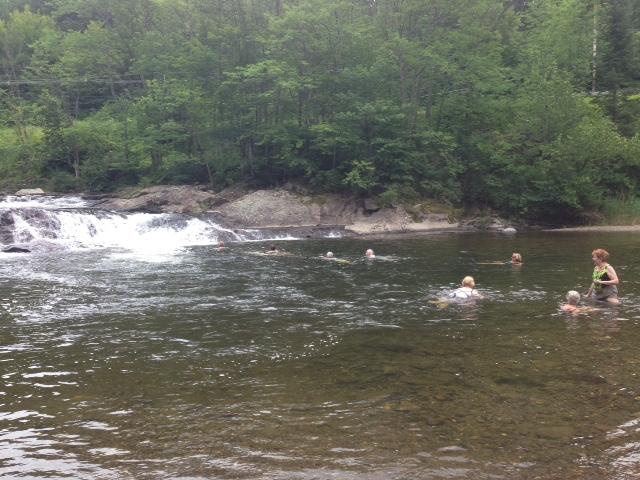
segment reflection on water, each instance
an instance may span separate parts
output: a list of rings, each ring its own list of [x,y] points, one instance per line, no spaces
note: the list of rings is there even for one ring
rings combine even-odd
[[[0,273],[0,477],[96,478],[391,479],[459,478],[464,479],[633,479],[640,470],[640,339],[636,237],[627,234],[558,236],[533,234],[507,238],[490,235],[452,235],[388,241],[329,240],[285,243],[288,256],[251,255],[260,244],[234,244],[221,253],[206,245],[154,257],[113,250],[1,257]],[[558,308],[568,289],[586,290],[591,272],[590,252],[596,245],[607,248],[622,279],[623,305],[576,316],[560,314]],[[436,300],[469,273],[487,298],[474,304],[444,304]],[[525,255],[523,267],[482,263],[508,258],[513,250]],[[317,257],[328,250],[351,263],[326,262]],[[371,245],[381,257],[365,262],[361,253]]]

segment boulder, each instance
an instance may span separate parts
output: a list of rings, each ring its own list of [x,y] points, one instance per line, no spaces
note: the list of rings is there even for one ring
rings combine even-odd
[[[11,247],[4,248],[3,247],[2,252],[7,253],[30,253],[30,250],[25,248],[14,246],[9,246]]]
[[[157,186],[143,189],[139,189],[124,193],[127,198],[111,198],[98,202],[95,206],[108,209],[121,210],[131,212],[196,214],[206,212],[215,201],[216,195],[196,186]]]
[[[34,189],[21,189],[14,194],[20,196],[25,195],[43,195],[45,192],[40,188],[36,188]]]
[[[382,208],[381,207],[377,202],[376,200],[370,198],[366,198],[363,203],[363,207],[366,213],[373,213],[378,211]]]
[[[247,227],[279,227],[298,226],[343,225],[352,223],[359,214],[359,210],[355,202],[335,195],[328,195],[311,197],[296,194],[283,190],[259,190],[243,196],[220,206],[218,210],[227,221]]]
[[[242,225],[254,227],[261,227],[313,225],[320,223],[320,206],[311,202],[306,202],[298,196],[282,190],[257,190],[235,201],[220,206],[219,211],[228,218]]]

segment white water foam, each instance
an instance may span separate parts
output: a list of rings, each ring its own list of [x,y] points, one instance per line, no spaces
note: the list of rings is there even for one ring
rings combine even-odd
[[[158,253],[172,253],[187,246],[212,245],[222,241],[244,241],[299,240],[292,235],[258,230],[245,230],[237,232],[224,227],[209,219],[191,218],[179,215],[140,213],[127,214],[91,208],[88,202],[79,197],[21,196],[10,196],[0,199],[0,214],[4,215],[7,228],[11,229],[13,243],[31,248],[37,244],[56,244],[68,249],[96,249],[113,248],[151,255]]]
[[[0,200],[0,209],[17,208],[38,208],[47,209],[76,208],[81,208],[90,206],[88,202],[79,197],[67,196],[62,197],[46,196],[7,196]]]
[[[241,229],[236,231],[243,242],[254,242],[277,241],[296,241],[301,239],[300,237],[296,237],[288,233],[276,233],[263,229]]]
[[[56,231],[33,223],[28,219],[23,218],[19,211],[14,211],[13,216],[15,222],[14,237],[17,243],[26,243],[40,240],[60,244],[68,248],[119,248],[149,252],[164,252],[179,249],[186,246],[216,244],[224,232],[226,238],[242,240],[237,234],[214,223],[194,218],[188,219],[179,219],[167,214],[154,214],[138,213],[124,216],[114,213],[95,215],[84,212],[62,211],[43,211],[40,215],[48,218]]]

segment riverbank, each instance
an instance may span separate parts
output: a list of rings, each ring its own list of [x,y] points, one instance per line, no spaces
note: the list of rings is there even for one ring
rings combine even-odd
[[[640,232],[640,225],[606,225],[602,226],[589,226],[571,227],[567,227],[547,229],[542,231],[549,232],[558,233],[581,232]]]
[[[501,231],[510,226],[498,217],[466,218],[456,215],[454,209],[426,202],[409,205],[382,206],[371,199],[359,199],[335,194],[315,195],[297,192],[293,189],[249,190],[236,187],[215,192],[196,186],[156,186],[142,189],[132,189],[120,192],[116,195],[100,199],[96,206],[125,212],[176,213],[198,215],[210,215],[231,228],[284,229],[290,228],[305,229],[336,227],[351,235],[369,235],[477,230],[482,229]]]
[[[489,231],[515,233],[512,223],[497,216],[484,213],[466,214],[452,207],[428,201],[387,207],[380,206],[375,200],[357,198],[334,194],[314,195],[290,189],[251,190],[239,187],[229,188],[216,192],[200,186],[157,186],[145,188],[131,188],[107,195],[85,195],[95,201],[95,207],[125,212],[165,213],[212,217],[230,228],[239,229],[269,229],[288,230],[302,236],[314,236],[314,232],[328,230],[339,231],[344,235],[381,236],[448,232]],[[524,228],[556,233],[571,232],[640,232],[640,225],[609,225],[543,228],[518,225],[518,229]],[[39,195],[44,194],[40,188],[15,192],[21,195]]]

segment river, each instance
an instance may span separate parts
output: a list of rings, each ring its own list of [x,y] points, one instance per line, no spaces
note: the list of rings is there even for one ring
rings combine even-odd
[[[134,239],[136,229],[122,230],[122,242],[88,246],[86,234],[76,243],[65,233],[64,242],[26,254],[0,254],[0,478],[149,479],[466,479],[636,479],[640,470],[640,292],[637,263],[640,235],[625,233],[523,233],[513,236],[488,233],[449,234],[373,240],[337,238],[277,241],[288,255],[264,255],[270,243],[226,237],[228,249],[217,251],[214,237],[177,235],[184,224],[169,234]],[[559,313],[567,289],[587,290],[592,266],[589,253],[596,247],[606,248],[621,279],[622,305],[575,316]],[[485,299],[471,304],[449,304],[433,301],[455,287],[465,275],[473,275]],[[508,259],[514,250],[524,254],[524,266],[483,263]],[[329,249],[346,262],[326,261],[318,257]],[[366,247],[376,250],[376,260],[363,259]]]

